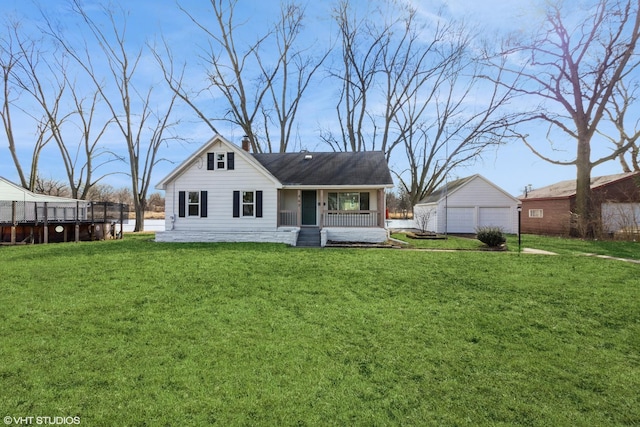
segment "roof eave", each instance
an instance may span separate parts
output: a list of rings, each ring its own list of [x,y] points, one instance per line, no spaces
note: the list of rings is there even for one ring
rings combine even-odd
[[[348,189],[350,188],[367,189],[394,188],[393,184],[368,184],[364,185],[354,184],[345,184],[335,185],[331,184],[313,185],[289,184],[283,184],[281,189],[299,189],[303,190],[336,189]]]

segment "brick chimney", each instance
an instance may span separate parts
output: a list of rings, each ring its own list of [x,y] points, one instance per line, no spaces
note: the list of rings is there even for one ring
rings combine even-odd
[[[244,151],[249,152],[250,152],[250,141],[248,137],[248,136],[244,135],[242,139],[242,144],[241,146]]]

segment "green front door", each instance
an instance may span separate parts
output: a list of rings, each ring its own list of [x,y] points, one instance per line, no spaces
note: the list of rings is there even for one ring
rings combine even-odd
[[[317,225],[317,210],[316,191],[302,191],[302,225],[314,226]]]

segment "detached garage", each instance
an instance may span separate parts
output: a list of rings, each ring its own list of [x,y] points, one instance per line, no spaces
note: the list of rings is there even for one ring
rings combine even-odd
[[[448,183],[414,206],[414,220],[418,228],[422,228],[439,233],[475,233],[478,227],[487,226],[495,226],[500,227],[507,233],[517,233],[517,208],[520,201],[477,173],[476,175],[456,180]]]

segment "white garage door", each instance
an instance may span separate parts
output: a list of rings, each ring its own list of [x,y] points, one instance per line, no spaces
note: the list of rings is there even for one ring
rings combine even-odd
[[[479,227],[486,226],[494,226],[501,227],[507,232],[511,232],[510,208],[488,207],[479,207],[479,218],[478,225]]]
[[[468,208],[452,207],[447,207],[447,232],[452,233],[475,233],[475,222],[474,213],[475,209],[472,207]]]

